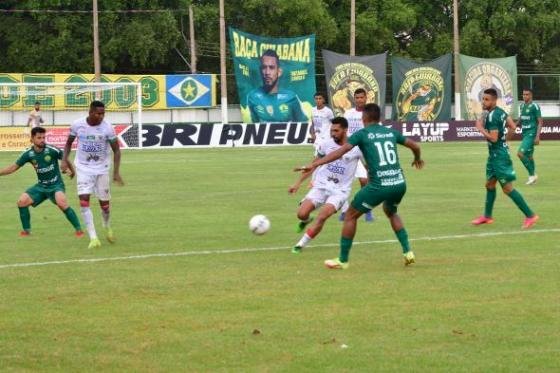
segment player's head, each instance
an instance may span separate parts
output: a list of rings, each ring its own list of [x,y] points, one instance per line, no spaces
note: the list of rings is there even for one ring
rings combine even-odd
[[[369,103],[364,106],[364,107],[362,115],[362,120],[364,124],[365,125],[378,123],[380,121],[381,113],[380,107],[377,104],[373,103]]]
[[[347,136],[348,122],[346,118],[342,117],[334,117],[331,121],[330,135],[337,144],[344,142]]]
[[[262,55],[260,59],[260,67],[261,75],[263,82],[263,88],[268,92],[276,92],[278,89],[278,79],[282,74],[282,70],[279,66],[279,57],[277,53],[271,49],[267,49]]]
[[[532,101],[533,96],[533,92],[531,88],[524,88],[522,92],[523,99],[525,103],[528,103]]]
[[[103,121],[105,113],[105,106],[103,102],[96,100],[91,102],[89,109],[88,123],[91,125],[98,125]]]
[[[45,146],[46,141],[45,136],[46,138],[46,132],[45,128],[41,127],[35,127],[31,129],[31,141],[33,145],[39,148],[44,148]]]
[[[326,101],[325,96],[322,92],[317,92],[316,94],[315,92],[314,98],[316,105],[319,109],[322,109],[325,105]]]
[[[367,100],[367,93],[365,89],[363,88],[359,88],[354,91],[354,102],[356,109],[362,110],[366,104]]]
[[[35,110],[38,110],[36,111],[40,110],[40,103],[41,102],[37,101],[34,103],[34,106]]]
[[[496,89],[493,88],[489,88],[484,90],[482,100],[482,106],[484,110],[490,110],[494,109],[495,106],[496,108],[497,99],[498,95]]]

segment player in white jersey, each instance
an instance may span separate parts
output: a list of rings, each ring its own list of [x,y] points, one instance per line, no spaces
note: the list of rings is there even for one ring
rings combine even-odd
[[[314,95],[314,99],[316,104],[312,109],[312,124],[310,129],[310,133],[313,140],[314,144],[315,151],[317,151],[319,144],[325,140],[330,138],[330,129],[331,121],[334,117],[332,110],[327,106],[324,94],[318,92]]]
[[[344,114],[344,116],[348,121],[348,136],[350,136],[364,127],[362,118],[363,110],[367,102],[367,93],[364,88],[359,88],[354,91],[354,103],[355,107],[347,110]],[[360,161],[357,168],[355,176],[358,179],[362,188],[368,183],[368,178],[367,171],[363,163]],[[365,215],[366,222],[373,222],[374,217],[371,211],[368,211]],[[345,205],[339,218],[340,221],[344,221],[345,212],[349,205]]]
[[[34,109],[30,112],[27,124],[27,126],[31,126],[31,128],[33,128],[41,126],[44,122],[40,108],[40,102],[36,100],[34,107]]]
[[[106,233],[107,240],[112,244],[115,240],[110,223],[110,183],[109,172],[111,167],[110,154],[110,148],[113,153],[113,181],[120,185],[124,184],[120,174],[120,162],[121,154],[117,136],[111,124],[104,120],[105,110],[104,104],[100,101],[93,101],[90,106],[88,116],[77,120],[71,126],[69,135],[64,148],[64,156],[61,167],[63,171],[68,167],[68,157],[71,151],[73,140],[78,139],[77,149],[74,162],[77,176],[77,189],[80,202],[82,216],[90,238],[89,249],[96,248],[101,246],[95,230],[92,212],[90,208],[90,195],[95,194],[99,201],[102,213],[102,220]]]
[[[312,189],[309,191],[301,203],[297,213],[299,221],[297,232],[302,233],[306,226],[314,220],[309,215],[316,209],[321,207],[313,225],[312,224],[291,251],[298,254],[309,242],[320,233],[327,219],[341,209],[350,196],[352,184],[358,163],[362,157],[362,153],[358,148],[354,149],[336,162],[329,163],[316,170]],[[337,117],[332,120],[330,131],[331,137],[319,144],[317,151],[317,157],[322,157],[338,149],[347,142],[348,121],[342,117]],[[289,188],[289,193],[296,193],[302,182],[312,173],[308,172],[302,174],[295,184]]]

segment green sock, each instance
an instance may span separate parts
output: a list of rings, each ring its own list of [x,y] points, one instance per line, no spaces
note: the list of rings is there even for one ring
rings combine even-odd
[[[518,207],[525,215],[526,217],[530,217],[534,215],[533,211],[531,210],[520,193],[514,189],[508,194],[508,195]]]
[[[63,212],[68,220],[77,231],[82,229],[78,218],[74,210],[70,207],[67,208],[67,209],[63,211]]]
[[[340,242],[340,254],[339,258],[341,262],[348,262],[349,258],[349,253],[351,249],[352,245],[353,239],[349,238],[341,237]]]
[[[492,217],[492,213],[494,204],[496,197],[496,189],[487,189],[486,199],[485,204],[484,216],[489,218]]]
[[[395,233],[402,247],[403,254],[405,254],[410,251],[408,236],[407,232],[405,228],[402,228],[402,229]]]
[[[530,176],[534,176],[535,174],[535,164],[534,159],[528,159],[528,164],[527,169]]]
[[[30,216],[29,207],[18,207],[19,211],[20,218],[23,229],[25,231],[29,232],[31,228],[30,221]]]

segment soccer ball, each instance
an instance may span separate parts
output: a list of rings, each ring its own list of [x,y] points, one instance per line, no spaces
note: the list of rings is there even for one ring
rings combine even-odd
[[[254,233],[256,235],[262,235],[266,233],[270,228],[271,224],[269,220],[266,216],[260,214],[252,217],[249,222],[249,227],[250,231]]]

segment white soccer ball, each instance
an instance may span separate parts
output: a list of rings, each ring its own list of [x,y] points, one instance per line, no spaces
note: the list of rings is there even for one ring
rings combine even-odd
[[[271,224],[269,220],[265,215],[260,214],[252,217],[249,222],[249,227],[250,231],[256,235],[262,235],[266,233],[270,228]]]

